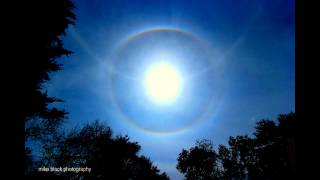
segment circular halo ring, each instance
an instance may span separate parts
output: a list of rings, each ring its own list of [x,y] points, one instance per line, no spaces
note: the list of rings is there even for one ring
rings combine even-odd
[[[109,84],[108,87],[110,88],[108,92],[111,99],[112,104],[119,113],[121,119],[128,124],[133,127],[143,132],[152,134],[165,135],[169,135],[174,134],[185,131],[193,127],[201,122],[209,115],[213,113],[217,108],[218,103],[213,103],[219,101],[222,96],[223,90],[223,85],[217,98],[210,97],[209,101],[205,104],[203,110],[200,112],[198,117],[191,119],[191,121],[185,125],[181,127],[176,128],[172,130],[154,130],[146,128],[140,126],[134,122],[134,118],[128,117],[128,115],[122,110],[120,106],[117,102],[117,100],[114,95],[113,88],[113,72],[118,74],[123,75],[112,68],[109,68],[111,74],[108,76],[108,80]],[[183,31],[179,29],[173,28],[158,28],[156,29],[151,29],[140,32],[130,36],[115,49],[115,55],[119,51],[125,47],[131,42],[145,35],[150,33],[165,32],[172,32],[181,34],[191,38],[199,42],[205,43],[189,32]],[[113,58],[111,64],[113,67],[115,57]],[[214,99],[217,100],[218,101],[214,101]]]

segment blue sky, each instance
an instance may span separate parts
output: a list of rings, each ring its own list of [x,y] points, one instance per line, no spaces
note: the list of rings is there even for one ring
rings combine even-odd
[[[228,0],[223,1],[185,0],[143,0],[113,0],[105,1],[95,0],[89,1],[77,0],[75,12],[77,16],[76,26],[68,28],[67,35],[63,38],[66,47],[75,53],[69,57],[58,60],[65,66],[62,71],[52,74],[52,79],[46,86],[49,94],[63,99],[65,103],[57,105],[64,108],[70,113],[65,125],[66,129],[81,125],[96,120],[100,120],[111,126],[116,134],[128,134],[133,141],[138,141],[142,146],[141,153],[149,157],[162,170],[167,172],[173,180],[182,178],[175,168],[178,155],[182,148],[188,148],[193,145],[197,139],[211,139],[215,145],[226,144],[229,136],[252,133],[255,121],[265,118],[275,119],[278,114],[294,111],[295,107],[295,85],[294,0],[259,1],[247,0],[234,1]],[[204,55],[200,52],[202,48],[190,39],[189,43],[200,50],[192,52],[180,50],[188,46],[184,43],[179,46],[166,48],[171,51],[183,54],[187,57],[179,61],[181,66],[187,67],[184,73],[186,76],[198,62],[200,68],[219,61],[218,66],[211,68],[202,76],[192,83],[192,91],[183,98],[187,103],[179,102],[171,109],[159,109],[143,99],[137,99],[133,100],[129,97],[138,97],[132,89],[139,88],[139,84],[131,82],[126,84],[122,78],[114,77],[110,78],[110,67],[121,69],[129,62],[132,72],[144,71],[143,64],[138,60],[121,60],[115,66],[114,59],[118,47],[125,42],[128,37],[149,29],[173,28],[189,34],[209,46],[208,52]],[[172,114],[173,109],[188,112],[190,116],[200,117],[200,110],[207,108],[207,114],[198,122],[176,133],[151,133],[136,127],[124,120],[121,115],[135,119],[133,123],[141,126],[153,116],[157,116],[149,125],[150,129],[184,126],[187,122],[181,119],[183,113]],[[143,42],[138,43],[141,51],[156,54],[157,48],[148,48]],[[126,111],[121,114],[110,96],[110,90],[120,98],[116,100],[121,109]],[[182,38],[189,38],[189,35],[171,32],[177,37],[178,45]],[[214,106],[207,106],[205,99],[215,96],[212,100]],[[110,87],[112,78],[120,85],[116,87]],[[130,52],[128,56],[134,59],[139,59],[137,54]],[[151,111],[142,111],[144,106],[148,106]],[[127,46],[135,47],[137,42],[133,42]],[[164,118],[170,118],[165,123],[161,123]],[[198,61],[189,57],[198,57]],[[131,71],[119,72],[125,74]]]

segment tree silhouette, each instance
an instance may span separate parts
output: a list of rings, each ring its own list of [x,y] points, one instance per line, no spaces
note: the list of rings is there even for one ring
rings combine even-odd
[[[184,174],[186,179],[189,180],[195,180],[195,179],[199,180],[214,179],[218,177],[219,177],[219,172],[217,168],[217,164],[216,162],[217,158],[217,154],[214,150],[211,142],[207,140],[196,141],[196,146],[191,148],[188,150],[183,149],[181,153],[179,154],[177,168],[180,172]]]
[[[224,179],[245,179],[246,175],[246,172],[252,172],[251,170],[254,166],[255,158],[256,158],[254,146],[255,141],[247,136],[238,136],[236,137],[230,137],[229,140],[228,145],[229,143],[229,148],[223,145],[219,145],[218,152],[218,158],[221,164],[222,169],[221,167],[222,174]]]
[[[30,23],[35,34],[32,50],[29,55],[31,59],[23,60],[27,62],[22,62],[24,68],[20,71],[24,74],[19,81],[23,82],[21,89],[19,89],[21,98],[16,108],[17,110],[17,115],[21,120],[22,123],[26,123],[26,138],[38,138],[45,134],[49,134],[56,129],[56,128],[65,117],[66,111],[55,108],[49,108],[48,105],[55,102],[59,102],[63,101],[53,97],[49,97],[43,88],[43,84],[49,80],[49,73],[55,72],[61,69],[61,64],[57,63],[57,59],[63,56],[67,56],[71,54],[71,52],[63,47],[63,43],[60,37],[65,34],[65,30],[70,24],[74,25],[75,15],[72,11],[74,4],[68,0],[59,0],[55,1],[45,1],[37,2],[34,9],[37,16],[32,19]]]
[[[74,130],[64,137],[59,140],[53,147],[49,153],[45,152],[41,160],[41,164],[48,167],[52,166],[57,167],[87,167],[91,168],[91,173],[83,172],[76,173],[72,172],[60,173],[55,173],[60,177],[70,179],[121,179],[125,180],[130,179],[146,179],[165,180],[170,178],[164,173],[160,174],[159,169],[155,166],[152,163],[147,157],[137,155],[141,148],[137,142],[130,142],[129,137],[127,136],[116,136],[114,137],[110,127],[104,125],[96,121],[95,123],[85,125],[81,130]],[[41,173],[36,173],[38,178]]]
[[[257,154],[259,158],[256,165],[261,171],[260,175],[260,179],[276,179],[293,178],[294,168],[294,154],[295,130],[295,113],[291,113],[286,115],[281,115],[278,117],[279,125],[276,125],[273,121],[267,120],[263,120],[257,123],[255,136],[256,144]]]
[[[242,136],[230,137],[227,146],[220,144],[216,153],[210,144],[198,144],[190,149],[189,151],[183,149],[179,155],[177,169],[185,175],[186,179],[262,179],[290,179],[294,177],[295,169],[295,152],[296,130],[296,119],[295,113],[291,113],[278,116],[278,124],[270,120],[261,120],[256,123],[255,131],[253,138],[246,135]],[[208,159],[215,161],[208,163]],[[212,176],[213,172],[219,176]]]
[[[18,92],[13,92],[14,96],[12,109],[14,110],[13,117],[15,121],[15,125],[19,131],[25,132],[18,142],[27,142],[29,139],[34,140],[40,140],[46,142],[49,137],[54,133],[65,118],[67,114],[65,110],[52,107],[48,107],[54,103],[63,101],[54,97],[50,97],[44,88],[44,83],[51,79],[49,74],[57,71],[61,69],[62,65],[58,63],[57,59],[61,57],[70,55],[72,52],[64,48],[61,36],[65,34],[66,28],[70,25],[74,25],[76,17],[72,11],[75,7],[71,0],[50,0],[48,1],[29,1],[25,8],[28,12],[26,20],[28,26],[23,27],[25,35],[29,38],[24,46],[29,48],[23,59],[18,59],[14,68],[15,72],[19,74],[18,78],[12,82],[18,82],[13,89]],[[31,156],[30,149],[26,148],[25,156],[27,160],[25,166],[25,172],[29,169],[31,164],[30,162]]]
[[[246,135],[243,136],[230,137],[228,143],[229,147],[222,145],[219,146],[219,155],[218,155],[220,162],[222,165],[221,169],[224,179],[256,179],[256,171],[257,169],[256,164],[258,156],[256,151],[255,140]]]

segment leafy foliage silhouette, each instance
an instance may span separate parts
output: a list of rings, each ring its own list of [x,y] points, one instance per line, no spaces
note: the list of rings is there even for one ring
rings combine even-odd
[[[35,10],[34,14],[38,16],[31,20],[32,30],[35,35],[33,39],[32,47],[32,51],[28,51],[31,58],[21,63],[23,67],[21,70],[23,75],[19,81],[24,83],[19,90],[21,98],[17,107],[17,114],[23,123],[26,123],[26,138],[38,138],[55,130],[67,114],[65,110],[60,110],[56,108],[49,108],[49,105],[55,102],[59,102],[63,101],[53,97],[49,97],[47,93],[43,88],[43,84],[49,80],[50,80],[49,73],[55,72],[61,69],[62,65],[57,62],[57,59],[63,56],[67,56],[71,54],[71,52],[63,47],[61,36],[66,34],[65,33],[66,28],[70,25],[74,25],[76,17],[72,11],[75,7],[73,3],[69,0],[60,0],[56,1],[37,1],[35,7],[31,10]]]
[[[179,155],[178,160],[177,169],[184,174],[187,180],[197,179],[201,180],[202,179],[213,179],[217,177],[218,177],[217,162],[216,164],[217,159],[217,155],[215,151],[214,152],[213,147],[210,141],[206,140],[196,141],[196,146],[191,148],[188,150],[183,149],[181,153]]]
[[[254,136],[250,137],[246,135],[233,137],[229,138],[228,146],[223,145],[219,145],[218,150],[214,151],[212,144],[208,143],[197,143],[195,147],[190,148],[190,150],[184,150],[179,154],[177,168],[182,173],[183,173],[186,179],[290,179],[294,177],[295,171],[295,153],[296,131],[296,118],[295,113],[285,114],[279,115],[277,124],[273,121],[264,119],[257,122],[256,124]]]
[[[57,142],[55,148],[51,149],[50,153],[46,154],[41,160],[40,164],[50,167],[90,167],[92,172],[82,172],[76,173],[72,172],[51,174],[56,178],[69,179],[121,179],[125,180],[130,179],[145,179],[166,180],[170,178],[164,173],[160,174],[160,170],[155,166],[152,163],[147,157],[138,155],[141,148],[137,142],[131,142],[128,136],[116,136],[114,137],[110,127],[103,125],[97,121],[94,123],[85,125],[81,130],[74,130]],[[44,173],[35,173],[29,176],[32,177],[42,177]]]
[[[58,58],[71,55],[71,51],[64,48],[61,36],[66,35],[65,31],[68,26],[75,24],[76,17],[73,11],[75,7],[72,1],[68,0],[50,0],[48,1],[30,1],[25,8],[28,12],[26,17],[28,26],[24,26],[24,31],[30,39],[28,39],[28,50],[23,59],[19,60],[18,64],[15,69],[20,75],[15,88],[18,92],[14,96],[14,115],[15,125],[19,131],[25,132],[24,137],[20,137],[22,142],[28,142],[29,140],[47,142],[56,131],[66,117],[67,111],[53,107],[53,103],[63,101],[55,97],[50,97],[44,88],[44,83],[50,80],[49,74],[57,71],[61,69],[62,65],[58,63]],[[25,163],[25,173],[29,171],[32,164],[30,162],[32,153],[30,147],[25,147],[25,157],[27,160]]]

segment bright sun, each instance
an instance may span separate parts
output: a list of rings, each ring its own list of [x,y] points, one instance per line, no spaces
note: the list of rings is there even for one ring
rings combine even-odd
[[[175,67],[170,64],[166,63],[160,63],[153,66],[146,72],[145,79],[145,84],[146,92],[150,99],[154,102],[160,104],[168,104],[173,102],[177,98],[181,91],[182,87],[182,80],[181,76],[175,68]]]

